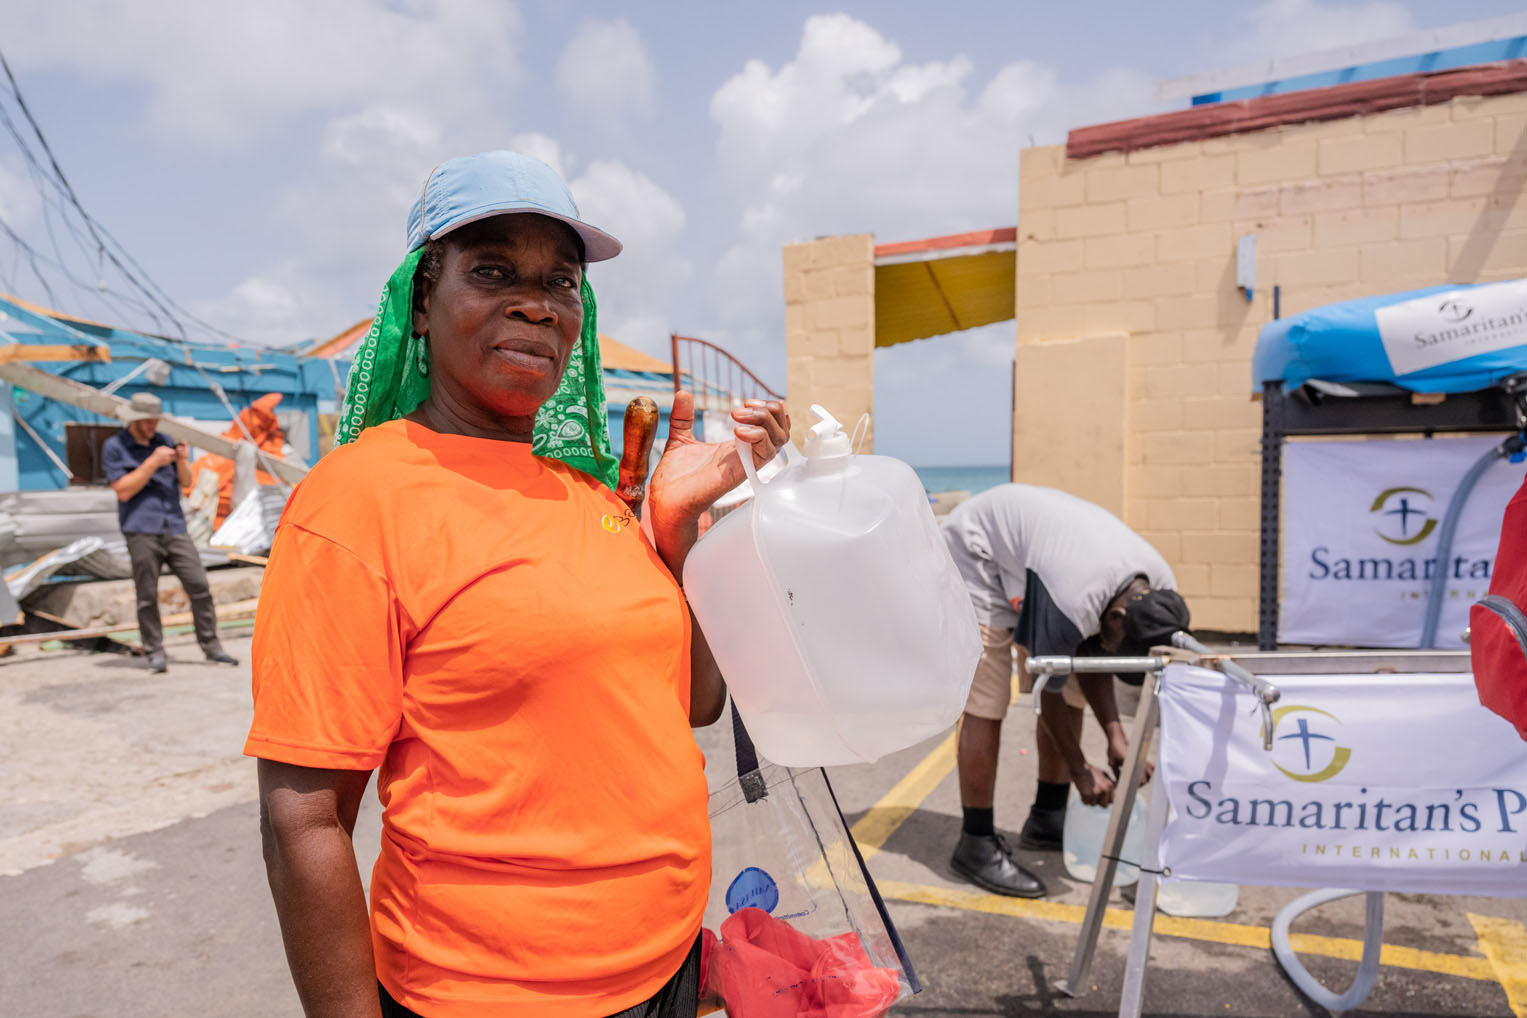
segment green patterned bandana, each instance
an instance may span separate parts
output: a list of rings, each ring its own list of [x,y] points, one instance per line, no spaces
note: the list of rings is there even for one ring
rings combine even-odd
[[[417,408],[429,394],[427,345],[412,329],[413,279],[424,248],[410,252],[385,285],[373,323],[354,356],[336,432],[336,445],[355,440],[365,428],[403,417]],[[592,288],[585,275],[581,292],[584,310],[582,332],[554,395],[537,411],[531,448],[534,454],[565,462],[615,489],[619,468],[610,446],[602,368],[597,331],[597,306]]]

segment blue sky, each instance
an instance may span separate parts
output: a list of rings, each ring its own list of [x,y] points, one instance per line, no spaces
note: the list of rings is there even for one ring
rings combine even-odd
[[[1068,128],[1160,109],[1155,81],[1519,11],[1507,0],[1415,0],[1098,3],[568,4],[537,0],[266,0],[260,4],[166,0],[9,0],[0,10],[0,44],[80,199],[176,301],[217,326],[254,341],[280,343],[332,334],[371,312],[382,282],[402,255],[404,217],[422,179],[441,158],[487,148],[514,147],[554,162],[569,180],[586,217],[625,240],[627,253],[591,272],[600,293],[602,331],[662,357],[670,330],[717,340],[776,384],[784,375],[780,245],[821,235],[867,231],[883,242],[1014,224],[1020,147],[1062,141]],[[1006,462],[1014,326],[1012,322],[879,352],[877,356],[877,450],[923,465]],[[39,245],[47,240],[36,189],[9,138],[0,134],[0,219]],[[0,240],[0,286],[42,302],[47,299]],[[78,314],[124,322],[89,291],[58,288],[55,303]]]

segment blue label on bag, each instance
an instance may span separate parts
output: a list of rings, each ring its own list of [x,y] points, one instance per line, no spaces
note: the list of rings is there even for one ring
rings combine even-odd
[[[736,876],[726,891],[725,900],[729,913],[735,913],[743,908],[756,907],[770,913],[779,904],[779,889],[773,878],[763,870],[756,867],[747,867]]]

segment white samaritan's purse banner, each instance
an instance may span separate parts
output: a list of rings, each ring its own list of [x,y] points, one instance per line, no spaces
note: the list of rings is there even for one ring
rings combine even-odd
[[[1499,459],[1483,473],[1465,504],[1447,563],[1435,562],[1441,520],[1460,479],[1483,453],[1500,442],[1499,435],[1418,440],[1381,440],[1358,442],[1288,442],[1283,452],[1280,643],[1408,648],[1419,645],[1433,569],[1443,569],[1449,580],[1436,640],[1439,647],[1460,647],[1470,605],[1486,594],[1505,507],[1523,479],[1523,467]]]
[[[1274,709],[1274,749],[1263,751],[1256,698],[1216,671],[1174,664],[1165,671],[1160,695],[1162,740],[1156,781],[1163,781],[1175,815],[1165,829],[1159,858],[1172,877],[1248,884],[1527,897],[1527,749],[1510,726],[1480,706],[1469,673],[1266,677],[1283,692]]]
[[[1474,356],[1527,344],[1527,280],[1513,280],[1429,295],[1376,309],[1374,313],[1380,339],[1395,375],[1411,373]]]

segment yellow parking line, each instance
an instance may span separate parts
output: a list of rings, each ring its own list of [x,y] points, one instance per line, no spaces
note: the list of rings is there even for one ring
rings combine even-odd
[[[1514,921],[1470,914],[1483,957],[1450,954],[1385,944],[1381,949],[1381,965],[1500,983],[1516,1018],[1527,1018],[1527,927]],[[858,820],[851,830],[866,860],[877,854],[892,835],[956,766],[957,727]],[[1086,911],[1083,906],[1043,900],[1022,899],[933,886],[881,881],[878,886],[886,897],[904,901],[1023,918],[1081,924]],[[1155,932],[1166,936],[1267,950],[1271,947],[1270,930],[1266,927],[1158,914],[1153,922]],[[1355,961],[1361,959],[1361,940],[1291,933],[1290,945],[1296,953]],[[1103,926],[1116,929],[1130,929],[1133,913],[1120,909],[1106,909]]]
[[[955,767],[957,728],[921,761],[853,825],[852,832],[866,860],[877,854],[897,828],[910,816]]]
[[[1080,924],[1086,911],[1083,906],[1041,900],[1019,899],[989,894],[899,882],[878,881],[883,896],[897,900],[1020,918]],[[1502,980],[1499,963],[1481,958],[1384,945],[1381,952],[1381,964],[1484,981]],[[1154,929],[1157,934],[1208,942],[1268,950],[1271,946],[1270,931],[1264,927],[1218,921],[1156,915]],[[1289,943],[1297,953],[1349,960],[1359,960],[1363,943],[1355,939],[1293,934]],[[1104,919],[1104,927],[1127,930],[1132,925],[1132,913],[1122,909],[1107,909]],[[1527,935],[1518,924],[1512,924],[1522,942],[1514,950],[1527,948]],[[1527,952],[1514,957],[1513,966],[1527,962]],[[1518,1018],[1527,1018],[1527,1011],[1517,1010]]]
[[[1527,928],[1520,922],[1468,913],[1468,918],[1476,933],[1479,947],[1505,991],[1509,1005],[1516,1018],[1527,1018]]]

